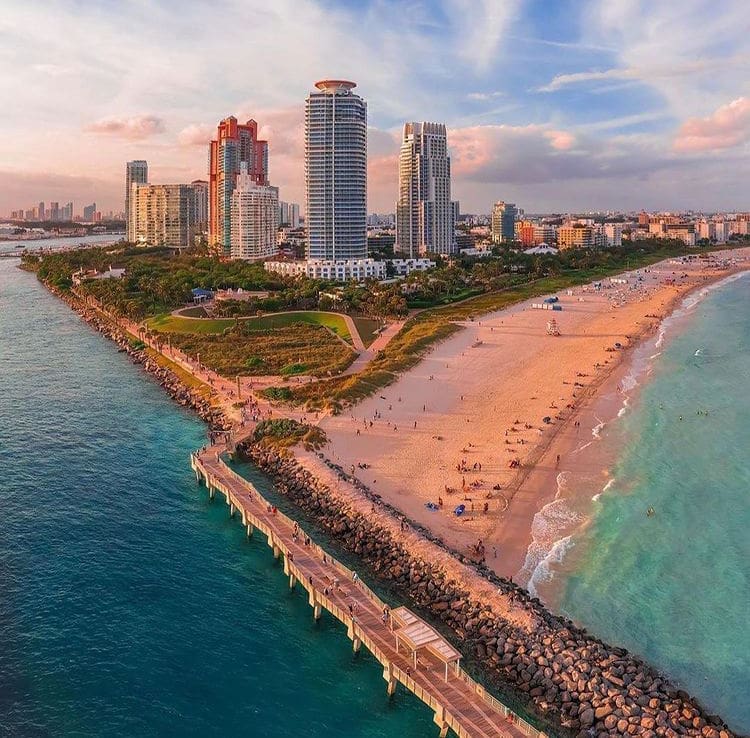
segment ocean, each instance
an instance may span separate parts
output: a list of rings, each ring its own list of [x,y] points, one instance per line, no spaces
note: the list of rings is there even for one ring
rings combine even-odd
[[[594,517],[560,545],[556,562],[549,565],[553,585],[544,590],[547,601],[597,635],[642,656],[740,732],[750,733],[750,467],[746,454],[750,444],[750,312],[747,300],[750,278],[747,273],[687,299],[680,310],[665,322],[661,336],[643,348],[631,385],[637,383],[619,419],[598,430],[615,461],[608,484],[597,489],[587,515]]]
[[[300,735],[331,738],[422,738],[436,733],[429,708],[402,689],[389,701],[380,665],[364,651],[354,657],[343,627],[325,615],[317,625],[301,590],[290,591],[282,570],[259,534],[249,540],[218,499],[210,503],[189,469],[189,453],[205,442],[205,427],[195,416],[173,404],[159,386],[18,266],[13,258],[0,260],[0,505],[0,735],[16,738],[54,736],[249,736],[265,738]]]

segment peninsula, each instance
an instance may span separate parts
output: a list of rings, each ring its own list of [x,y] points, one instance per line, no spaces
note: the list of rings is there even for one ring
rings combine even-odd
[[[592,730],[613,735],[700,735],[704,738],[730,738],[732,731],[638,658],[598,640],[568,620],[555,616],[518,584],[517,575],[530,542],[530,519],[554,491],[554,477],[576,439],[579,419],[608,383],[616,381],[630,347],[654,330],[677,301],[688,292],[748,266],[748,250],[731,250],[694,258],[673,258],[606,281],[567,287],[544,303],[537,296],[496,312],[472,311],[470,319],[452,324],[443,342],[430,344],[427,354],[393,383],[381,386],[371,398],[339,411],[279,405],[268,377],[225,378],[156,333],[110,310],[95,297],[50,285],[91,323],[111,337],[169,386],[193,384],[183,401],[199,407],[212,424],[213,440],[226,439],[229,451],[240,449],[275,480],[279,491],[312,516],[340,547],[360,557],[364,571],[390,584],[428,618],[441,626],[492,688],[525,711],[548,733],[586,735]],[[543,304],[562,306],[562,310],[538,309]]]

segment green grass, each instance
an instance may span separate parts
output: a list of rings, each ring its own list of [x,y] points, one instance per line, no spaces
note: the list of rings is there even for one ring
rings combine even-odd
[[[361,317],[353,317],[352,319],[356,326],[365,347],[369,347],[378,335],[378,331],[381,326],[381,322],[373,319]]]
[[[184,309],[180,311],[182,316],[193,318],[206,318],[207,314],[205,308],[201,306],[197,306]]]
[[[301,323],[324,326],[343,339],[351,343],[351,336],[344,318],[339,314],[316,311],[296,311],[292,312],[270,314],[254,318],[242,319],[243,324],[246,324],[254,329],[272,329],[286,327]]]
[[[341,372],[355,359],[356,353],[327,330],[324,326],[298,322],[284,327],[256,329],[247,321],[241,321],[237,326],[223,333],[172,333],[172,344],[194,358],[199,354],[202,363],[225,377],[269,375],[282,375],[288,377],[303,374],[323,377]]]
[[[350,343],[352,339],[344,318],[338,314],[315,311],[297,311],[299,312],[279,313],[271,314],[258,317],[238,319],[243,325],[253,330],[264,330],[284,328],[301,323],[324,326],[343,339]],[[235,325],[235,319],[231,318],[221,319],[210,319],[204,318],[198,319],[164,314],[153,317],[146,322],[150,329],[162,332],[189,334],[219,334]]]
[[[235,319],[194,319],[166,314],[162,314],[149,319],[145,322],[151,330],[181,334],[218,334],[235,325]]]

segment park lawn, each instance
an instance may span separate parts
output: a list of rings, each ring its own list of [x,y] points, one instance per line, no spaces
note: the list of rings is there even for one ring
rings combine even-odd
[[[295,311],[270,314],[258,317],[241,319],[241,321],[254,329],[272,329],[286,327],[301,323],[324,326],[341,338],[351,343],[352,339],[344,317],[339,314],[319,311]]]
[[[373,342],[377,336],[382,324],[380,321],[362,317],[351,317],[356,326],[365,347],[369,347]]]
[[[324,326],[344,340],[351,343],[352,339],[345,320],[340,314],[315,311],[298,311],[264,315],[259,317],[241,318],[236,319],[251,329],[263,330],[283,328],[302,323]],[[234,326],[236,322],[235,318],[216,319],[195,319],[167,314],[155,316],[147,321],[147,325],[153,330],[172,333],[218,334]]]
[[[182,317],[169,314],[162,314],[149,319],[145,322],[149,328],[156,331],[180,334],[218,334],[235,325],[235,320],[231,318],[225,319],[207,319]]]
[[[292,325],[256,330],[250,325],[250,321],[244,321],[235,327],[221,334],[177,333],[172,334],[172,345],[179,348],[193,358],[200,354],[200,362],[225,377],[275,375],[287,376],[306,375],[325,377],[339,373],[346,369],[356,357],[357,353],[344,344],[324,326],[298,322]]]

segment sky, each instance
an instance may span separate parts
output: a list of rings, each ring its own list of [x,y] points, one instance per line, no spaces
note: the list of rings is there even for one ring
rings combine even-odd
[[[207,143],[222,117],[255,118],[269,142],[271,183],[280,187],[282,200],[303,203],[303,101],[317,79],[335,77],[357,81],[357,92],[368,101],[369,211],[393,212],[397,188],[396,160],[403,122],[413,119],[446,123],[453,175],[453,198],[461,200],[461,212],[487,213],[495,200],[514,201],[528,212],[659,209],[750,210],[750,17],[745,0],[266,0],[3,0],[0,30],[0,214],[44,200],[75,201],[77,211],[94,199],[102,211],[123,209],[125,161],[146,158],[153,183],[172,183],[207,177]]]

